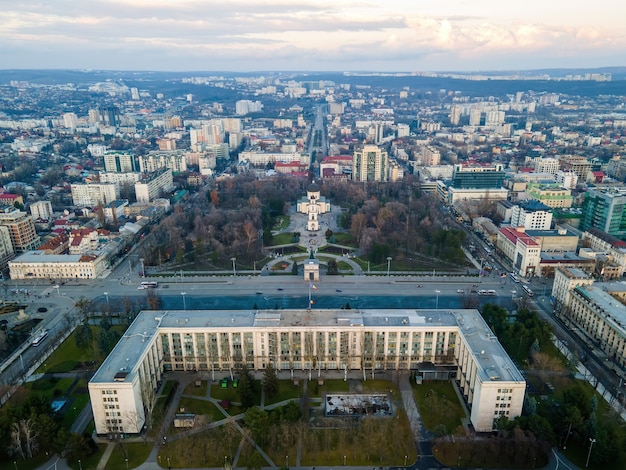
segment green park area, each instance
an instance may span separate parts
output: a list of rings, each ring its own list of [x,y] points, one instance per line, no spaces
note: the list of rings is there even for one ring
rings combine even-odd
[[[307,466],[357,465],[361,466],[382,465],[403,465],[405,461],[414,462],[417,456],[407,416],[396,385],[386,380],[355,381],[333,380],[279,380],[275,392],[260,406],[262,383],[257,380],[253,380],[253,406],[244,410],[241,404],[241,391],[228,379],[223,382],[192,384],[187,386],[177,408],[196,415],[193,429],[183,430],[169,426],[167,443],[160,449],[158,459],[162,466],[175,468],[194,467],[216,467],[234,464],[238,467],[296,466],[296,455],[301,454],[300,465]],[[325,393],[349,393],[356,382],[360,393],[388,393],[394,408],[393,416],[381,417],[374,416],[341,418],[323,416],[323,406]],[[248,439],[242,439],[242,433],[226,418],[244,413],[236,418]],[[223,403],[228,405],[227,416],[221,410]],[[232,461],[238,453],[238,461]],[[267,454],[269,461],[262,456]]]

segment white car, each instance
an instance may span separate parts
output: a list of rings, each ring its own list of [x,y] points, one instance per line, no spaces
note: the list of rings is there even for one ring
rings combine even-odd
[[[457,293],[464,293],[464,289],[457,289]]]

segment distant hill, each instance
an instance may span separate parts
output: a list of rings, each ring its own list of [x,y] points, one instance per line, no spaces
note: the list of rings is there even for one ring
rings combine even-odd
[[[474,96],[502,96],[520,91],[546,92],[591,97],[602,95],[626,95],[626,67],[607,67],[592,69],[547,69],[523,71],[477,71],[476,74],[491,75],[516,74],[529,76],[541,74],[548,74],[553,77],[563,77],[567,75],[579,75],[587,73],[611,73],[613,78],[611,82],[550,80],[502,80],[496,79],[479,81],[459,79],[411,76],[384,76],[378,75],[352,76],[337,72],[247,72],[197,71],[175,72],[125,71],[66,70],[0,70],[0,85],[14,80],[45,84],[59,84],[72,83],[80,87],[89,84],[107,80],[122,81],[128,86],[136,86],[141,89],[166,90],[173,94],[197,93],[207,98],[213,94],[204,86],[179,83],[183,77],[202,76],[221,76],[226,77],[264,75],[304,81],[325,80],[341,83],[368,85],[375,88],[398,89],[408,86],[410,90],[424,92],[455,91]],[[236,97],[236,92],[227,93],[231,99]],[[221,89],[220,96],[228,90]]]

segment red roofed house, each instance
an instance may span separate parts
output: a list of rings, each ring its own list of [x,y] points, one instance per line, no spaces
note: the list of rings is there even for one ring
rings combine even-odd
[[[17,202],[22,205],[24,204],[22,196],[17,194],[7,193],[1,193],[0,196],[0,205],[5,206],[14,206],[15,202]]]
[[[67,250],[69,246],[69,240],[68,236],[64,233],[60,233],[45,243],[39,246],[38,251],[42,251],[46,254],[56,255],[61,254]]]
[[[70,254],[82,254],[91,252],[98,248],[99,243],[98,230],[91,228],[83,228],[81,229],[71,230],[70,235],[69,246]]]
[[[526,234],[524,227],[519,227],[515,228],[508,226],[500,229],[497,236],[497,246],[504,256],[508,258],[512,263],[517,274],[524,276],[530,276],[537,272],[540,261],[541,246],[531,237]]]

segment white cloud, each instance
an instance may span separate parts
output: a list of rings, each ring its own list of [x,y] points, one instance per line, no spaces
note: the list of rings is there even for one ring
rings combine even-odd
[[[592,8],[580,0],[571,0],[567,7],[540,0],[529,0],[523,5],[484,0],[473,2],[462,0],[441,0],[434,2],[391,0],[376,2],[368,0],[319,1],[313,0],[231,0],[227,2],[211,0],[93,0],[78,2],[71,0],[43,0],[5,5],[0,14],[0,65],[8,67],[45,67],[131,68],[153,69],[158,68],[196,69],[201,61],[205,68],[249,70],[297,68],[341,70],[347,68],[396,70],[502,68],[503,63],[514,64],[515,68],[533,68],[542,61],[556,66],[596,66],[599,59],[614,61],[602,65],[623,65],[626,61],[626,35],[620,23],[626,15],[626,6],[613,0],[596,0]]]

